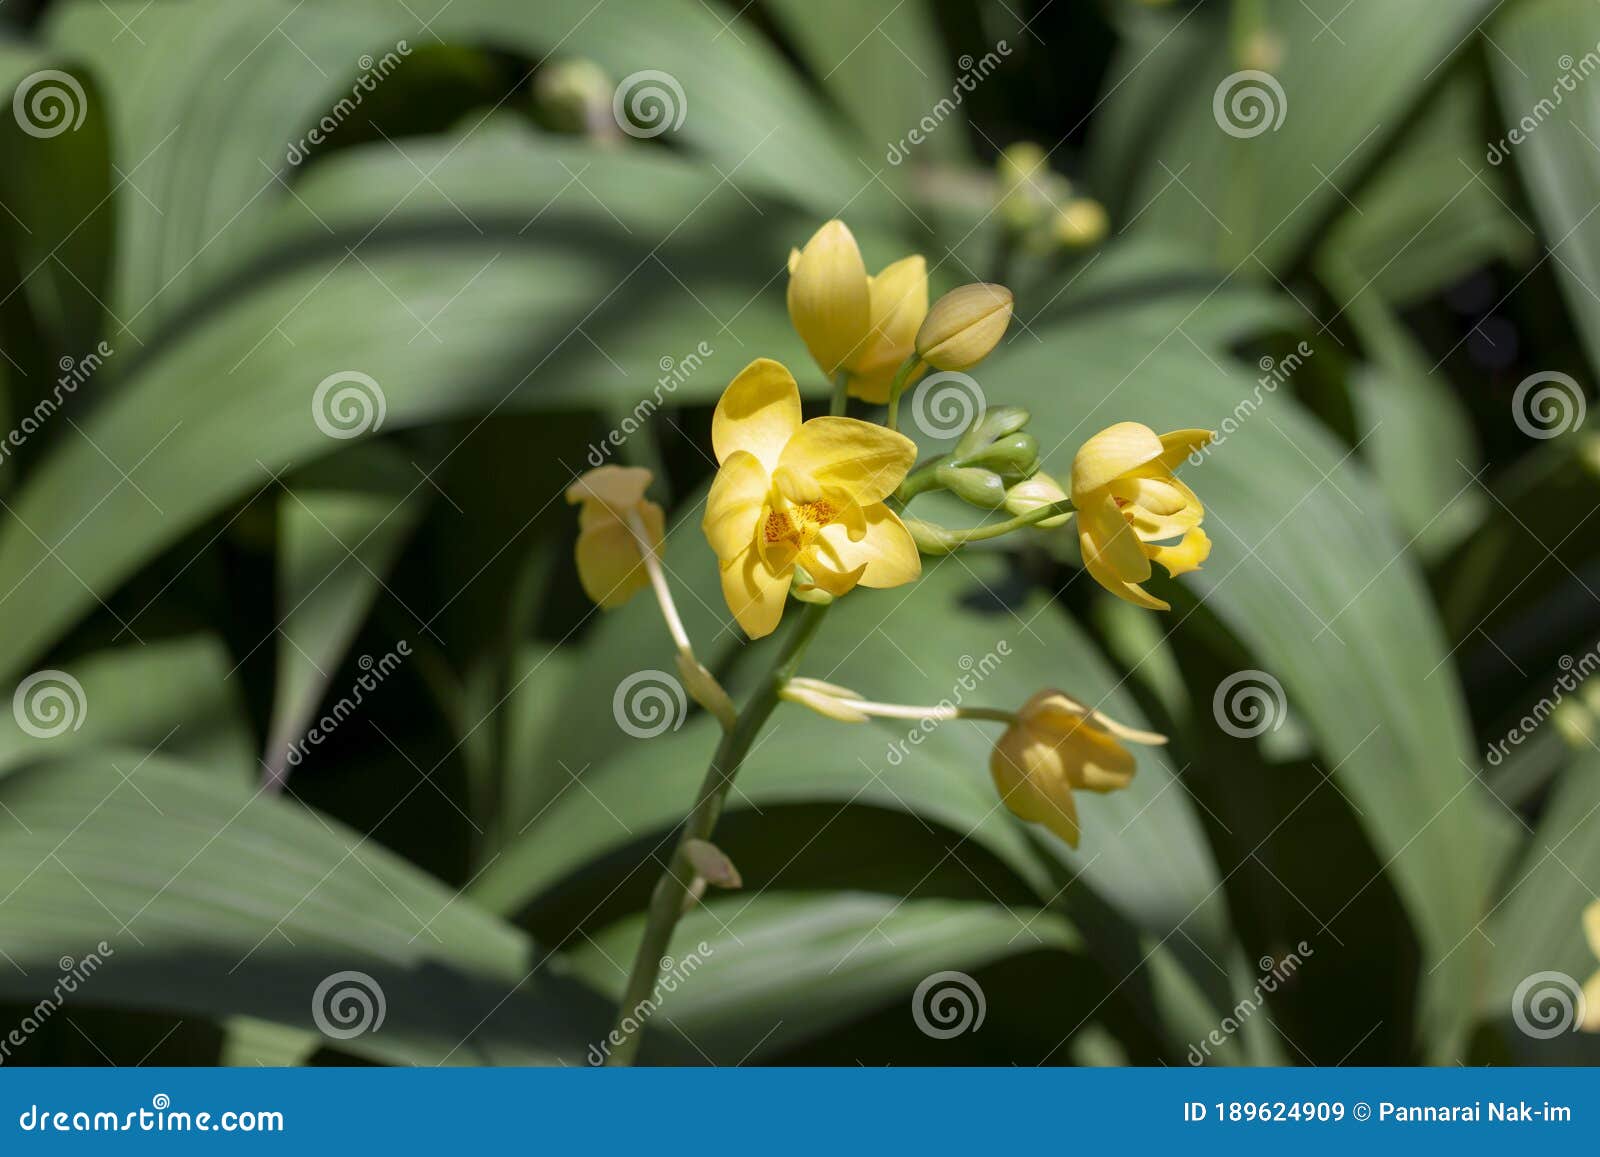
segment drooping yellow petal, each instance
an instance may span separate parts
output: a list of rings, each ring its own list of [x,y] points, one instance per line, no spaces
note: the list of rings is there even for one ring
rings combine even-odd
[[[791,261],[786,303],[792,323],[821,369],[831,376],[863,350],[867,342],[870,320],[870,292],[867,274],[857,243],[847,226],[835,219],[822,226]]]
[[[575,550],[580,582],[587,596],[603,609],[609,610],[624,604],[636,593],[649,585],[648,573],[643,563],[638,540],[628,526],[615,518],[605,517],[582,529],[579,534]],[[664,533],[664,517],[660,507],[645,500],[635,508],[652,544],[658,546]]]
[[[1080,543],[1086,565],[1097,565],[1124,583],[1141,583],[1151,575],[1150,563],[1137,536],[1111,496],[1104,495],[1079,507],[1078,518]]]
[[[928,279],[925,259],[920,255],[913,255],[891,264],[869,280],[869,335],[863,350],[851,360],[850,368],[854,374],[871,375],[886,371],[891,375],[913,351],[916,334],[928,311]]]
[[[1121,740],[1146,745],[1165,745],[1168,741],[1165,735],[1128,726],[1060,691],[1046,690],[1033,695],[1018,714],[1023,721],[1036,729],[1062,731],[1070,730],[1076,720],[1087,718],[1096,726]]]
[[[1595,900],[1585,907],[1582,916],[1582,923],[1585,936],[1590,950],[1596,957],[1600,959],[1600,900]]]
[[[992,778],[1001,800],[1009,810],[1023,820],[1042,824],[1073,848],[1078,847],[1080,836],[1078,816],[1071,789],[1064,775],[1059,754],[1051,745],[1040,742],[1025,729],[1014,725],[1003,734],[992,752],[990,764]]]
[[[1582,1031],[1592,1033],[1600,1033],[1600,971],[1596,971],[1585,983],[1582,990],[1584,1001],[1584,1018],[1579,1026]]]
[[[1175,469],[1196,451],[1203,448],[1211,442],[1214,436],[1213,431],[1190,428],[1159,435],[1162,448],[1161,462],[1170,469]]]
[[[722,562],[731,561],[751,546],[770,488],[769,476],[756,457],[748,451],[737,450],[729,455],[714,478],[707,498],[702,528],[713,550]]]
[[[779,623],[792,579],[792,568],[776,575],[764,563],[758,551],[751,549],[721,569],[721,581],[725,599],[736,620],[750,638],[761,638],[771,633]]]
[[[900,485],[915,460],[916,446],[909,438],[885,427],[851,418],[828,416],[807,420],[783,449],[773,480],[791,501],[808,503],[835,491],[862,506],[883,500]]]
[[[770,359],[758,358],[745,367],[729,384],[718,403],[712,418],[712,440],[717,461],[722,464],[736,451],[743,450],[753,455],[770,474],[775,469],[784,447],[801,426],[801,406],[798,388],[793,375],[780,363]]]
[[[860,509],[865,532],[857,539],[852,539],[850,527],[841,521],[825,526],[814,545],[802,556],[802,565],[822,582],[822,576],[830,572],[848,574],[857,571],[859,584],[871,588],[892,588],[915,580],[921,573],[920,553],[909,532],[894,512],[882,503],[874,503]]]
[[[1070,487],[1075,501],[1152,461],[1159,459],[1164,452],[1162,442],[1150,428],[1139,423],[1121,422],[1108,427],[1088,439],[1077,452],[1073,462]]]
[[[1155,562],[1160,563],[1173,578],[1198,569],[1209,555],[1211,547],[1211,540],[1198,525],[1187,532],[1179,543],[1173,546],[1145,547]]]

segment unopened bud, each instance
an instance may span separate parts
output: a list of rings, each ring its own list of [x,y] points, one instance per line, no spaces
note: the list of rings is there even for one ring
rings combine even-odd
[[[717,846],[702,839],[691,838],[684,843],[684,852],[696,875],[713,886],[726,889],[737,889],[742,887],[742,879],[736,867],[728,856]]]
[[[851,689],[820,680],[802,677],[787,679],[778,694],[781,699],[805,706],[818,713],[841,722],[866,722],[869,716],[852,706],[852,701],[859,701],[862,697]]]
[[[1096,199],[1079,197],[1073,199],[1060,209],[1053,224],[1054,237],[1062,244],[1072,248],[1085,248],[1098,244],[1106,235],[1109,229],[1109,219],[1103,206]]]
[[[1068,500],[1068,496],[1056,480],[1041,471],[1011,487],[1006,496],[1005,509],[1013,515],[1025,515],[1041,507],[1054,505]],[[1073,515],[1069,512],[1047,518],[1035,525],[1044,529],[1059,527],[1067,522]]]
[[[680,651],[677,656],[677,667],[684,685],[690,696],[716,718],[724,729],[731,732],[736,722],[737,711],[729,696],[712,674],[690,654]]]
[[[980,467],[959,467],[946,464],[936,468],[935,475],[937,482],[968,503],[987,509],[999,508],[1005,502],[1005,484],[997,473]]]
[[[979,415],[964,434],[953,451],[952,457],[959,461],[997,439],[1021,430],[1027,425],[1031,416],[1028,410],[1018,406],[1004,405],[990,408]]]
[[[954,290],[940,298],[929,311],[916,337],[915,348],[922,360],[939,370],[960,371],[974,366],[993,350],[1005,333],[1013,312],[1014,296],[1006,287],[988,283],[973,283]]]
[[[1013,482],[1027,477],[1038,468],[1038,442],[1033,436],[1025,432],[1016,432],[997,439],[975,453],[963,459],[965,465],[987,467],[1003,475],[1011,475]]]
[[[598,64],[584,58],[572,58],[550,63],[537,70],[534,82],[534,102],[540,120],[552,131],[579,134],[598,139],[616,139],[619,131],[612,108],[614,86],[605,72]]]

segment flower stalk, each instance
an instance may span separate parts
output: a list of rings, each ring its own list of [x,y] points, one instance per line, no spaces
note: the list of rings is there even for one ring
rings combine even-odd
[[[943,555],[951,553],[970,543],[995,538],[1017,530],[1037,525],[1048,520],[1073,513],[1075,508],[1070,500],[1042,506],[1005,520],[976,527],[964,528],[949,528],[921,520],[909,518],[903,520],[922,553],[929,555]]]

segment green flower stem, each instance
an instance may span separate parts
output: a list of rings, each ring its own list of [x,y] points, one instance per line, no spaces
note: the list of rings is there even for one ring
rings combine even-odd
[[[920,357],[913,352],[901,365],[891,383],[888,399],[886,424],[889,430],[898,430],[898,410],[900,398],[909,377],[921,363]]]
[[[903,505],[921,493],[941,487],[936,476],[937,467],[948,462],[948,456],[940,455],[906,477],[895,493],[895,498]]]
[[[645,927],[619,1007],[613,1039],[620,1041],[609,1054],[606,1064],[616,1066],[632,1064],[640,1045],[640,1025],[629,1034],[622,1026],[654,989],[660,977],[661,962],[694,884],[695,872],[686,849],[688,841],[710,839],[733,780],[759,733],[779,701],[778,691],[791,676],[829,608],[824,605],[805,605],[769,673],[739,713],[734,729],[725,733],[712,758],[695,803],[683,825],[675,851],[652,894]]]
[[[831,416],[841,416],[846,414],[848,406],[848,371],[841,370],[835,375],[829,410]]]
[[[1042,506],[1006,520],[977,527],[952,529],[916,519],[905,520],[922,553],[933,555],[948,554],[969,543],[995,538],[1019,529],[1025,528],[1060,515],[1073,513],[1075,508],[1070,500]]]

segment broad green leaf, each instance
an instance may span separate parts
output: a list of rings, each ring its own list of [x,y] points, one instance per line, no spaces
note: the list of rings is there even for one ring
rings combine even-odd
[[[123,754],[111,760],[127,774],[143,752],[159,750],[209,768],[235,784],[251,781],[255,770],[254,741],[240,698],[243,690],[238,680],[230,678],[233,661],[217,640],[203,636],[128,643],[25,674],[7,698],[12,709],[0,714],[0,776],[32,762],[118,748]]]
[[[380,443],[360,445],[287,482],[279,507],[278,643],[274,713],[264,761],[266,779],[275,781],[288,773],[290,750],[309,724],[346,652],[423,508],[427,483],[397,451]]]
[[[365,974],[349,982],[382,994],[383,1022],[362,1035],[324,1038],[336,1049],[392,1063],[551,1063],[576,1060],[608,1019],[600,1000],[572,982],[527,938],[368,839],[263,791],[154,756],[121,773],[98,758],[79,757],[17,772],[0,782],[6,837],[0,844],[0,952],[17,965],[0,978],[0,996],[30,1000],[47,992],[58,976],[58,955],[98,952],[104,962],[73,998],[86,1005],[166,1010],[219,1020],[242,1015],[309,1031],[323,1023],[341,1027],[338,1005],[314,1006],[318,986],[342,971]]]

